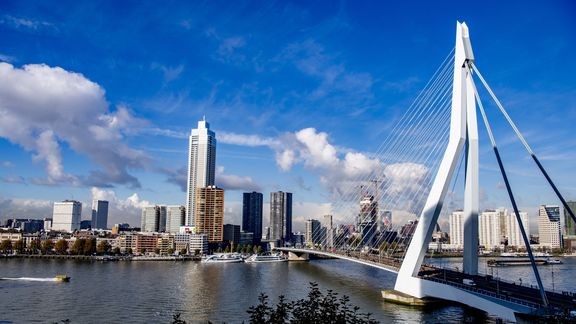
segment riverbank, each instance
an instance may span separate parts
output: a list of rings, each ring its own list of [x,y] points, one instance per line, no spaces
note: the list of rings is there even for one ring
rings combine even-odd
[[[103,262],[114,261],[201,261],[201,256],[95,256],[73,255],[63,255],[49,254],[45,255],[37,254],[33,255],[25,254],[9,254],[11,255],[2,254],[0,258],[8,259],[19,258],[42,259],[64,259],[69,260],[92,261],[99,261]]]

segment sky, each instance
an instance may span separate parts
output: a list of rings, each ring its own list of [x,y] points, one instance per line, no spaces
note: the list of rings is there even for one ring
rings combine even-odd
[[[262,191],[267,204],[269,192],[281,190],[294,193],[294,229],[303,230],[303,220],[335,212],[340,198],[336,193],[366,170],[383,165],[374,154],[454,45],[456,21],[465,21],[469,27],[477,65],[567,199],[576,199],[576,138],[576,65],[572,63],[576,47],[576,5],[571,1],[404,2],[362,1],[165,1],[145,1],[0,1],[0,220],[13,217],[49,218],[54,200],[75,199],[84,202],[83,219],[88,219],[91,199],[105,199],[111,202],[109,225],[124,221],[138,226],[141,207],[151,204],[184,204],[188,134],[205,115],[218,139],[216,184],[226,190],[225,222],[240,224],[242,191]],[[505,123],[485,98],[498,143],[521,209],[526,210],[534,224],[538,204],[560,204]],[[485,133],[481,129],[481,208],[510,206]],[[455,193],[456,207],[462,194]]]

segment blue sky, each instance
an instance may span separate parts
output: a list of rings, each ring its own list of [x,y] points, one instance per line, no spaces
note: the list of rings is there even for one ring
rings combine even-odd
[[[50,202],[71,198],[88,202],[93,197],[109,199],[116,205],[110,220],[138,223],[138,208],[148,203],[184,204],[185,194],[181,189],[186,167],[187,134],[205,114],[218,138],[218,184],[226,189],[227,220],[238,223],[242,191],[293,191],[296,221],[330,212],[337,166],[352,152],[367,157],[374,152],[454,45],[455,21],[467,21],[478,66],[568,199],[576,199],[576,178],[573,168],[576,155],[576,141],[573,128],[576,123],[576,66],[572,63],[576,47],[576,6],[572,1],[453,3],[354,1],[287,2],[215,1],[196,2],[108,1],[97,2],[1,1],[0,10],[0,89],[0,187],[0,218],[20,216],[41,217],[51,214]],[[493,123],[522,208],[531,211],[541,203],[558,203],[501,120]],[[484,133],[482,152],[482,185],[484,207],[508,206]],[[360,166],[370,166],[370,160],[360,160]]]

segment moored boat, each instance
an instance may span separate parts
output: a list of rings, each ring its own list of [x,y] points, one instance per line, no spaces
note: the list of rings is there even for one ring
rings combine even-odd
[[[287,261],[287,258],[286,258],[280,254],[263,255],[259,255],[255,254],[245,260],[245,262],[250,263],[262,263],[279,262],[283,262]]]
[[[206,263],[233,263],[242,262],[244,261],[240,255],[236,253],[232,253],[234,254],[220,254],[210,255],[203,258],[201,262]]]

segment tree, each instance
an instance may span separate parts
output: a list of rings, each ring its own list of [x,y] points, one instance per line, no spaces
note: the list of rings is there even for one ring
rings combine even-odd
[[[86,242],[86,240],[84,239],[76,239],[76,240],[70,249],[71,254],[78,255],[79,255],[84,253],[84,249]]]
[[[67,252],[68,248],[68,243],[65,239],[61,239],[57,241],[55,245],[55,249],[56,253],[60,254],[64,254]]]
[[[45,239],[42,243],[41,249],[43,254],[46,254],[52,251],[54,247],[54,243],[52,240],[48,239],[46,241]]]
[[[96,239],[94,238],[90,238],[92,239],[87,239],[85,243],[84,248],[83,254],[86,255],[92,255],[96,253]]]
[[[187,248],[183,248],[180,250],[180,254],[183,255],[187,255],[188,253],[188,252]]]
[[[127,248],[126,251],[127,254],[132,255],[133,253],[133,252],[132,248]]]
[[[31,241],[29,245],[29,249],[32,254],[36,254],[41,248],[41,240],[38,238],[36,238]]]
[[[112,252],[114,255],[118,255],[121,254],[121,251],[119,247],[115,247],[112,251]]]
[[[157,247],[154,251],[154,253],[158,255],[159,253],[160,255],[161,250],[158,248]]]
[[[228,246],[227,245],[224,251],[224,253],[229,253],[230,251]]]
[[[320,291],[317,284],[310,282],[310,289],[307,298],[291,302],[285,300],[284,296],[279,296],[279,302],[273,307],[268,304],[268,296],[262,293],[258,298],[259,304],[255,306],[251,306],[247,311],[250,316],[250,323],[260,324],[269,323],[364,323],[368,324],[379,323],[371,318],[371,314],[367,314],[359,313],[359,307],[348,305],[349,299],[346,295],[338,299],[338,294],[330,290],[325,295]]]
[[[168,255],[173,255],[175,251],[174,250],[173,248],[169,248],[167,251]]]
[[[257,248],[257,254],[261,254],[262,252],[262,248],[263,247],[259,246]]]
[[[4,252],[5,253],[7,253],[12,250],[12,243],[10,239],[5,239],[0,242],[0,250]]]
[[[105,254],[109,252],[111,248],[111,246],[107,240],[101,240],[97,245],[96,249],[97,253],[101,254]]]
[[[23,253],[25,249],[25,244],[23,240],[21,239],[20,239],[13,243],[13,249],[18,253]]]

